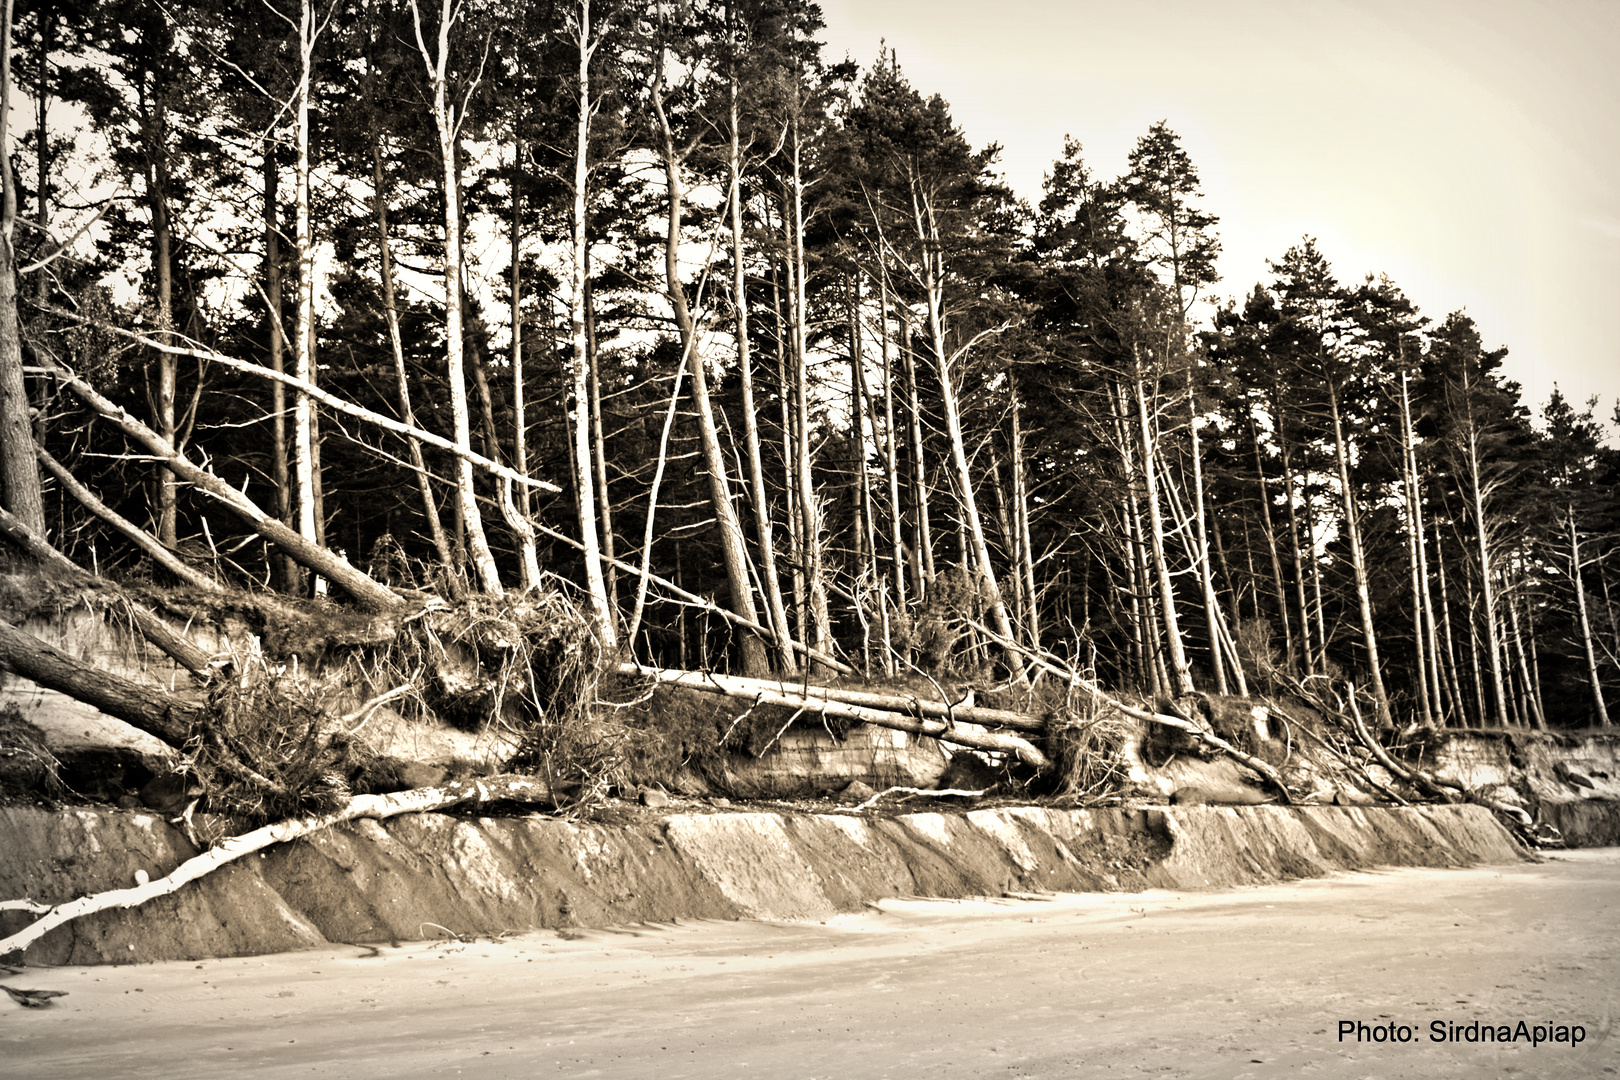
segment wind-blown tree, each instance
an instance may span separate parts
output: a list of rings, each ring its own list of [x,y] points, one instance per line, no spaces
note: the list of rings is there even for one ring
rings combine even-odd
[[[1017,642],[990,550],[963,418],[963,390],[973,369],[984,379],[983,346],[1012,325],[994,292],[985,288],[985,280],[1007,257],[1007,238],[988,227],[1007,193],[989,174],[999,148],[974,151],[952,120],[942,97],[925,98],[911,87],[891,57],[868,73],[846,124],[858,160],[856,185],[879,247],[880,271],[904,289],[903,298],[920,307],[918,333],[905,344],[920,347],[932,368],[950,464],[949,472],[965,535],[964,569],[983,591],[993,630],[1007,643]],[[1008,671],[1022,678],[1023,663],[1010,643],[1004,651]]]
[[[1431,467],[1444,470],[1449,490],[1443,494],[1458,545],[1458,571],[1467,573],[1467,594],[1479,597],[1479,611],[1468,608],[1465,641],[1474,660],[1477,715],[1482,723],[1492,718],[1505,725],[1510,717],[1507,687],[1507,658],[1504,647],[1504,615],[1499,603],[1506,554],[1518,544],[1522,525],[1506,512],[1511,485],[1521,479],[1530,434],[1516,384],[1502,380],[1500,369],[1507,350],[1485,350],[1472,318],[1455,312],[1430,334],[1424,384],[1429,430],[1432,440]],[[1472,643],[1483,645],[1483,664]]]
[[[1228,637],[1216,602],[1205,507],[1199,401],[1202,363],[1189,353],[1189,314],[1201,290],[1219,279],[1213,267],[1220,245],[1213,231],[1218,219],[1200,209],[1201,186],[1192,161],[1164,122],[1158,122],[1138,142],[1129,157],[1130,170],[1122,180],[1122,192],[1139,224],[1138,256],[1155,280],[1160,297],[1141,308],[1152,316],[1136,332],[1155,335],[1160,341],[1133,343],[1133,384],[1138,432],[1142,450],[1141,469],[1151,529],[1150,542],[1174,673],[1179,693],[1192,690],[1191,672],[1183,648],[1165,538],[1169,535],[1160,506],[1177,504],[1162,443],[1161,393],[1165,380],[1181,375],[1186,420],[1187,460],[1191,469],[1190,513],[1177,514],[1176,530],[1189,539],[1190,561],[1200,581],[1211,665],[1219,692],[1226,693],[1228,664],[1236,661],[1235,651],[1222,648]]]
[[[1328,264],[1309,237],[1273,265],[1281,311],[1287,327],[1292,361],[1298,374],[1311,380],[1311,399],[1333,448],[1341,529],[1346,540],[1364,648],[1366,669],[1381,723],[1392,724],[1389,692],[1385,685],[1363,536],[1362,515],[1352,474],[1355,453],[1348,406],[1358,387],[1375,380],[1368,366],[1374,354],[1356,348],[1355,330],[1345,297]]]
[[[1613,487],[1613,453],[1605,449],[1602,425],[1594,419],[1595,398],[1579,413],[1557,388],[1541,413],[1545,429],[1541,453],[1548,491],[1547,504],[1552,512],[1545,539],[1559,573],[1567,584],[1568,596],[1561,601],[1573,626],[1573,639],[1590,699],[1591,714],[1601,728],[1612,726],[1605,695],[1604,669],[1614,667],[1614,657],[1604,655],[1595,626],[1596,605],[1585,584],[1601,561],[1606,541],[1612,544],[1612,535],[1605,535],[1614,520],[1617,502]]]
[[[709,499],[719,527],[721,553],[729,588],[731,610],[751,622],[757,622],[751,578],[751,568],[740,520],[730,494],[729,469],[709,388],[708,358],[703,347],[701,328],[680,269],[687,193],[684,171],[688,157],[704,134],[700,131],[688,133],[685,128],[699,84],[692,70],[702,65],[704,45],[715,28],[705,25],[675,25],[669,12],[660,10],[649,17],[644,37],[649,62],[648,101],[654,125],[650,138],[665,175],[667,212],[664,251],[665,294],[673,313],[697,413],[701,450],[708,477]],[[745,631],[740,637],[741,665],[745,675],[764,675],[770,668],[764,645],[756,633]]]
[[[410,0],[416,42],[426,68],[431,97],[431,114],[438,133],[438,150],[443,170],[444,224],[442,270],[445,299],[445,341],[451,415],[455,443],[460,450],[471,450],[471,425],[466,374],[466,343],[463,336],[464,311],[462,274],[461,135],[468,118],[463,103],[483,74],[482,67],[460,77],[469,84],[452,86],[451,54],[456,23],[463,18],[464,9],[459,0],[442,0],[436,24],[427,24],[436,41],[429,45],[417,0]],[[486,593],[501,594],[501,576],[482,524],[471,462],[459,456],[456,463],[456,499],[480,586]],[[538,579],[532,531],[520,532],[520,541],[531,579]],[[491,444],[491,457],[495,457],[498,449]]]

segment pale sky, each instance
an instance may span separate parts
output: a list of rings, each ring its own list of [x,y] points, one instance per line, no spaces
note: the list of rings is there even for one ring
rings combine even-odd
[[[1310,233],[1343,283],[1386,272],[1435,324],[1460,307],[1476,319],[1487,347],[1508,346],[1507,375],[1523,384],[1526,403],[1539,410],[1556,381],[1577,404],[1598,393],[1606,420],[1620,394],[1620,3],[1615,0],[1139,0],[1074,3],[1041,0],[822,0],[828,60],[849,56],[868,68],[885,38],[912,85],[924,94],[940,93],[974,146],[1000,142],[1005,178],[1032,204],[1067,132],[1081,141],[1093,175],[1106,180],[1124,172],[1128,152],[1154,121],[1167,120],[1195,162],[1224,246],[1216,297],[1241,296],[1270,274],[1266,263]]]

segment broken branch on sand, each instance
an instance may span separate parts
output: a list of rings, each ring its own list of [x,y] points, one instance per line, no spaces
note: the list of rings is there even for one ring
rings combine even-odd
[[[543,781],[531,776],[504,774],[476,780],[461,781],[390,794],[353,796],[340,808],[325,814],[281,821],[226,840],[212,849],[185,862],[165,877],[132,887],[98,893],[52,907],[39,920],[0,941],[0,956],[22,951],[51,930],[86,915],[114,908],[131,909],[159,896],[175,892],[184,885],[245,856],[283,842],[293,840],[340,823],[361,818],[382,819],[406,813],[431,811],[469,801],[482,802],[499,800],[556,805],[555,792]]]

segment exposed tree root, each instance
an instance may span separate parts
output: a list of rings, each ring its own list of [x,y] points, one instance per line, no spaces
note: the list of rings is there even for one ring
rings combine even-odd
[[[1293,798],[1281,777],[1270,764],[1237,748],[1205,726],[1188,719],[1156,712],[1131,706],[1109,695],[1091,681],[1082,677],[1059,658],[1001,638],[996,632],[976,621],[969,620],[975,628],[995,639],[1001,644],[1022,654],[1036,667],[1053,675],[1105,705],[1135,719],[1179,730],[1236,760],[1267,780],[1277,791],[1283,804],[1293,804]]]

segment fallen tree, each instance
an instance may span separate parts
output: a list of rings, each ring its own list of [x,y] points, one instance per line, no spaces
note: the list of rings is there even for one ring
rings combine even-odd
[[[972,626],[1026,657],[1035,666],[1051,674],[1105,706],[1138,720],[1178,730],[1243,764],[1269,782],[1276,790],[1284,803],[1293,804],[1292,796],[1282,778],[1270,764],[1241,750],[1215,733],[1207,724],[1200,724],[1191,719],[1132,706],[1113,697],[1058,658],[1043,651],[1032,649],[1003,638],[994,631],[975,620],[968,620]]]
[[[1441,781],[1425,770],[1409,768],[1396,761],[1366,727],[1356,700],[1356,687],[1350,684],[1346,698],[1335,697],[1340,704],[1338,709],[1330,709],[1320,696],[1309,692],[1302,684],[1296,683],[1296,689],[1322,711],[1337,713],[1359,742],[1383,768],[1393,776],[1431,797],[1448,802],[1468,801],[1513,819],[1523,831],[1527,841],[1534,844],[1535,821],[1523,808],[1484,795],[1463,785]]]
[[[537,777],[506,774],[477,779],[383,795],[352,796],[344,805],[328,813],[280,821],[225,840],[212,849],[185,862],[166,876],[128,888],[99,893],[48,908],[39,920],[0,941],[0,957],[24,950],[51,930],[89,914],[115,908],[129,909],[173,892],[219,868],[252,853],[311,834],[340,823],[361,818],[381,819],[407,813],[432,811],[466,802],[510,801],[555,806],[557,801],[553,790]],[[28,901],[30,911],[42,906]]]
[[[894,708],[875,707],[836,699],[825,688],[794,685],[624,664],[617,669],[622,673],[642,675],[664,683],[751,701],[759,705],[778,706],[816,715],[839,717],[931,737],[973,749],[1010,753],[1042,773],[1052,766],[1048,756],[1025,738],[1007,733],[979,731],[961,727],[947,719],[934,719],[905,714],[912,699],[874,695],[868,697],[893,702]]]
[[[72,584],[117,592],[116,586],[84,570],[61,553],[19,519],[0,507],[0,537],[34,559],[40,566]],[[144,638],[195,675],[206,675],[213,658],[170,627],[164,620],[144,606],[126,598],[127,609],[134,625]]]
[[[154,537],[106,505],[42,447],[36,446],[36,455],[42,466],[83,506],[123,535],[157,564],[188,585],[208,592],[223,593],[223,587],[218,582],[188,565]]]
[[[184,746],[200,713],[202,702],[197,696],[179,691],[160,691],[99,670],[68,655],[0,618],[0,666],[47,688],[61,692],[156,737],[175,749]]]
[[[909,695],[876,693],[845,688],[809,685],[803,683],[657,668],[625,662],[617,667],[618,673],[656,678],[661,683],[743,697],[759,693],[798,693],[809,698],[824,699],[920,718],[924,717],[965,722],[1041,734],[1048,728],[1044,718],[1014,711],[953,704]]]
[[[311,571],[325,577],[350,594],[362,606],[373,611],[384,612],[397,609],[406,601],[334,552],[305,539],[213,473],[198,466],[156,432],[101,395],[83,378],[58,369],[43,369],[142,447],[176,476],[228,509],[251,529]]]

